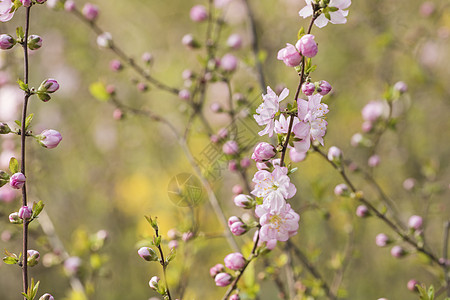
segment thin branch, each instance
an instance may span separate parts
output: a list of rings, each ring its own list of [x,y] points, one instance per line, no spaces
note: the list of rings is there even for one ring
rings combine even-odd
[[[446,221],[444,225],[444,229],[443,248],[443,254],[442,254],[444,265],[444,275],[447,293],[447,297],[448,295],[450,298],[450,280],[448,259],[448,248],[450,229],[450,221]]]

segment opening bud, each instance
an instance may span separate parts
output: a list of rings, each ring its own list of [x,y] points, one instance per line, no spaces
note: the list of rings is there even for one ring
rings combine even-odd
[[[0,37],[0,49],[4,50],[11,49],[16,43],[16,39],[14,39],[11,35],[7,34],[1,34]]]
[[[41,48],[42,44],[42,39],[40,36],[36,35],[31,35],[28,37],[27,44],[29,49],[32,50],[36,50],[40,48]]]
[[[145,260],[148,261],[157,261],[159,260],[158,256],[154,250],[152,248],[148,247],[143,247],[138,250],[138,252],[139,256]]]
[[[7,134],[11,132],[11,130],[9,126],[5,123],[0,123],[0,134]]]

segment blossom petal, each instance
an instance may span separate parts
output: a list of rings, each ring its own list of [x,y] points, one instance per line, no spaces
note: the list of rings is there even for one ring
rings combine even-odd
[[[321,28],[327,25],[328,21],[329,21],[324,14],[321,14],[314,22],[314,23],[317,27]]]
[[[299,16],[304,17],[302,18],[306,18],[313,15],[313,9],[311,5],[308,5],[304,7],[299,11]]]

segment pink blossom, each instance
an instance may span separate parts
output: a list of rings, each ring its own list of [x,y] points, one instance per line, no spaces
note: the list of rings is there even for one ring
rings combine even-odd
[[[78,271],[81,265],[82,260],[78,257],[75,256],[71,257],[70,257],[65,260],[63,266],[64,264],[64,270],[70,275],[76,274]]]
[[[64,9],[69,12],[74,10],[76,7],[75,2],[72,0],[67,0],[64,4]]]
[[[189,90],[185,89],[183,89],[179,91],[178,96],[180,99],[185,100],[189,100],[191,95],[190,94]]]
[[[24,7],[30,7],[31,5],[31,0],[20,0],[20,1]]]
[[[323,80],[319,82],[319,89],[318,89],[320,94],[324,96],[328,94],[332,89],[332,87],[327,81]]]
[[[223,264],[216,264],[216,265],[210,268],[210,276],[214,278],[216,275],[220,273],[225,271],[225,268]]]
[[[311,58],[317,55],[318,51],[318,47],[315,41],[314,40],[314,35],[308,34],[306,34],[301,37],[297,42],[295,46],[300,52],[303,56]]]
[[[251,161],[248,157],[244,157],[246,158],[241,159],[240,164],[241,168],[245,168],[243,169],[250,167],[251,163]]]
[[[228,72],[232,72],[232,71],[236,70],[238,64],[238,60],[234,55],[230,54],[226,54],[221,58],[220,63],[220,67],[224,70]]]
[[[230,160],[228,164],[228,167],[229,171],[233,172],[238,170],[238,165],[236,161],[237,160]]]
[[[241,187],[239,184],[237,184],[233,186],[232,189],[233,194],[241,194],[243,191],[242,185]],[[1,195],[0,198],[1,200]]]
[[[190,17],[192,21],[196,22],[200,22],[205,21],[208,17],[208,13],[206,7],[202,5],[196,5],[192,7],[190,11]]]
[[[249,208],[253,206],[253,199],[249,196],[244,194],[240,194],[235,197],[234,198],[234,202],[236,206],[243,208]]]
[[[229,300],[240,300],[241,299],[239,295],[240,294],[232,294],[234,295],[230,296]]]
[[[264,142],[260,142],[256,147],[251,157],[256,162],[261,162],[266,161],[272,158],[276,155],[276,151],[274,146],[268,143]]]
[[[19,172],[18,172],[10,176],[10,186],[14,189],[21,189],[25,183],[26,181],[25,175],[23,173]]]
[[[403,93],[407,92],[408,88],[407,84],[406,83],[402,81],[399,81],[395,83],[393,87],[394,89],[395,90],[401,93]]]
[[[122,69],[123,67],[122,62],[121,64],[120,60],[114,59],[112,61],[111,59],[109,66],[112,71],[118,71]]]
[[[415,230],[419,230],[422,227],[423,221],[422,217],[415,215],[414,215],[409,218],[408,223],[409,228],[411,228]]]
[[[400,246],[395,246],[393,247],[392,247],[390,252],[393,257],[398,258],[403,257],[406,253],[404,249]]]
[[[288,131],[291,118],[291,116],[285,117],[284,114],[281,114],[279,118],[279,120],[275,120],[275,124],[274,131],[279,134],[287,134]],[[294,117],[293,126],[294,126],[300,122],[298,118],[296,117]]]
[[[235,34],[230,35],[227,40],[227,46],[231,48],[236,50],[240,48],[242,45],[242,39],[240,35],[235,33]]]
[[[1,34],[0,37],[0,49],[4,50],[11,49],[16,43],[16,41],[11,35],[7,34]]]
[[[329,19],[324,13],[320,14],[318,18],[313,22],[317,27],[321,28],[327,25],[328,21],[334,24],[343,24],[347,22],[346,18],[348,14],[348,10],[346,10],[351,4],[351,0],[331,0],[328,5],[328,7],[333,7],[338,9],[335,11],[329,11]],[[312,16],[314,12],[312,5],[312,0],[305,0],[306,4],[304,8],[299,11],[299,15],[304,18]]]
[[[8,188],[5,186],[4,188],[0,188],[0,201],[3,202],[8,203],[14,200],[16,197],[17,196],[15,191],[12,189]]]
[[[54,148],[58,146],[62,139],[62,138],[61,134],[57,131],[52,129],[47,129],[49,130],[45,130],[39,135],[38,136],[38,140],[41,145],[46,148],[50,149]]]
[[[408,290],[413,291],[417,291],[417,289],[416,285],[420,284],[419,283],[417,280],[413,279],[412,279],[408,281],[407,286]]]
[[[2,22],[6,22],[10,20],[11,20],[14,15],[14,12],[11,13],[11,10],[14,4],[13,3],[11,0],[0,0],[0,21]]]
[[[279,111],[279,103],[287,97],[289,93],[289,90],[285,88],[278,97],[273,90],[269,87],[267,87],[267,94],[263,96],[263,102],[256,110],[256,114],[254,114],[254,117],[259,126],[266,125],[265,129],[264,129],[258,133],[261,136],[267,134],[272,137],[275,125],[274,117]]]
[[[336,146],[332,146],[331,148],[330,146],[327,156],[328,160],[333,161],[339,160],[340,159],[342,155],[342,151],[337,147]]]
[[[359,205],[356,210],[356,215],[361,218],[365,218],[365,217],[369,216],[369,212],[368,208],[364,205]]]
[[[153,60],[153,56],[152,54],[148,52],[144,52],[141,57],[142,61],[148,64],[150,64]]]
[[[378,166],[380,162],[380,158],[379,156],[375,154],[370,157],[369,156],[368,162],[368,166],[373,167],[374,167]]]
[[[302,92],[307,96],[312,96],[315,91],[315,84],[310,82],[307,82],[302,85]]]
[[[97,45],[102,48],[108,48],[112,46],[112,35],[108,32],[104,32],[99,35],[98,34],[97,41]]]
[[[224,287],[228,285],[232,282],[232,277],[230,274],[226,273],[220,273],[215,276],[215,281],[216,285],[220,287]]]
[[[286,205],[285,199],[292,198],[296,192],[296,188],[287,175],[288,171],[286,167],[275,166],[273,172],[271,173],[265,170],[261,170],[256,172],[252,180],[255,184],[255,189],[250,193],[258,197],[263,198],[263,205],[269,208],[271,212],[279,211],[281,209]]]
[[[404,180],[403,184],[403,188],[408,191],[412,190],[415,187],[416,181],[414,178],[408,178]]]
[[[300,216],[287,204],[276,212],[270,209],[270,208],[263,204],[264,205],[258,205],[255,210],[256,215],[260,218],[259,222],[260,222],[261,227],[259,235],[261,241],[270,242],[273,240],[282,241],[286,241],[292,236],[296,234],[298,229],[299,225]]]
[[[235,252],[237,253],[232,253],[227,255],[224,260],[225,266],[230,269],[233,270],[238,270],[242,268],[246,264],[246,260],[245,259],[241,253]]]
[[[383,233],[381,233],[377,235],[375,239],[375,242],[378,247],[385,247],[390,241],[389,237],[385,234]]]
[[[172,240],[168,242],[168,248],[172,250],[173,249],[177,249],[179,245],[179,244],[177,240]]]
[[[282,60],[287,66],[291,67],[295,67],[299,65],[301,63],[302,59],[301,55],[297,49],[296,47],[291,44],[287,43],[285,48],[282,48],[282,49],[278,51],[277,58],[278,60]]]
[[[338,184],[334,189],[334,193],[336,196],[340,196],[344,195],[348,193],[348,187],[347,185],[342,183],[343,184]]]
[[[306,157],[306,152],[298,152],[295,148],[291,148],[289,152],[289,156],[291,160],[291,161],[295,162],[299,162],[304,160]]]
[[[375,121],[383,115],[384,110],[384,106],[382,102],[380,101],[372,101],[367,104],[364,107],[361,112],[362,114],[363,119],[366,121],[374,122]]]
[[[241,219],[235,216],[233,216],[229,218],[228,223],[229,228],[233,235],[239,236],[243,234],[248,231],[247,225],[243,223]]]
[[[83,8],[82,11],[83,14],[86,19],[90,21],[94,21],[98,16],[99,12],[99,10],[97,6],[90,3],[86,3]]]
[[[150,279],[149,284],[150,288],[152,288],[154,290],[158,290],[160,278],[156,276],[154,276]]]
[[[229,140],[223,145],[222,149],[225,154],[229,155],[233,155],[238,153],[239,151],[239,146],[237,142],[233,140]]]
[[[30,207],[26,206],[22,206],[19,211],[18,214],[19,218],[23,220],[27,220],[31,218],[32,214],[32,209]]]

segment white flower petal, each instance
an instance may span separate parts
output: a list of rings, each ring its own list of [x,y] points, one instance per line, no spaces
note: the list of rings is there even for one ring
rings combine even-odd
[[[324,16],[326,15],[322,14],[315,20],[314,24],[318,27],[321,28],[327,25],[327,24],[329,20]]]
[[[302,18],[306,18],[313,15],[313,10],[312,6],[308,5],[309,6],[306,6],[299,11],[299,16],[304,17]]]

